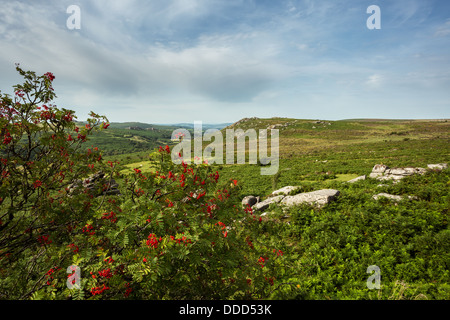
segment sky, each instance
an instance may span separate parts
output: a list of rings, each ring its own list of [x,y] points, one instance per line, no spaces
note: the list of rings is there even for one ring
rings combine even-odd
[[[450,119],[450,0],[347,0],[177,0],[13,1],[0,0],[0,91],[13,94],[13,85],[23,82],[15,67],[15,63],[20,63],[21,68],[43,74],[50,71],[55,75],[54,86],[57,97],[55,102],[58,107],[74,110],[79,120],[85,120],[90,111],[106,116],[111,122],[175,123],[200,121],[207,123],[235,122],[245,117],[338,120],[355,118],[418,119]],[[373,22],[373,11],[366,12],[371,4],[380,7],[380,29],[368,29],[367,21]],[[79,19],[68,9],[72,4],[79,8]],[[68,28],[68,24],[79,22],[79,29]]]

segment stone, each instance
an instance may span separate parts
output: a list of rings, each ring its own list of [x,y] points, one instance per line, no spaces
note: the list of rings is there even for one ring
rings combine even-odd
[[[381,199],[379,198],[383,197],[396,201],[400,201],[404,199],[404,197],[402,196],[397,195],[393,195],[386,193],[381,193],[374,195],[372,198],[376,200]],[[410,200],[416,200],[419,199],[415,196],[408,196],[406,197]]]
[[[322,206],[327,204],[336,199],[336,197],[341,193],[337,190],[331,189],[323,189],[319,190],[310,192],[302,193],[292,196],[287,196],[282,199],[281,204],[288,207],[298,205],[304,203],[313,204],[318,206]]]
[[[385,171],[385,175],[402,176],[408,176],[416,174],[424,174],[426,171],[426,169],[422,168],[404,167],[406,168],[395,168],[389,169]]]
[[[389,185],[387,184],[378,184],[377,187],[389,187]]]
[[[251,196],[247,196],[242,199],[242,205],[244,208],[248,206],[247,205],[251,207],[257,203],[259,202],[259,197],[257,197],[250,195]]]
[[[390,168],[385,165],[376,164],[369,175],[369,178],[375,178],[379,180],[392,180],[397,181],[407,176],[410,176],[416,174],[425,174],[427,169],[423,168],[406,167],[402,168]]]
[[[373,173],[384,173],[385,171],[389,169],[389,167],[385,165],[381,164],[377,164],[373,167],[372,172]]]
[[[364,176],[360,176],[351,180],[347,181],[349,183],[354,183],[358,181],[364,180],[366,179],[366,175],[362,175]]]
[[[392,180],[396,181],[401,179],[405,177],[406,176],[400,175],[385,175],[377,177],[377,180],[381,180],[379,181],[386,180]]]
[[[397,195],[393,195],[386,193],[381,193],[377,194],[372,197],[373,199],[377,200],[382,197],[384,197],[393,200],[399,201],[403,199],[403,197]]]
[[[279,196],[271,197],[261,202],[259,202],[252,206],[252,209],[255,211],[261,211],[265,210],[273,203],[278,203],[286,196],[282,195],[277,195]]]
[[[75,179],[67,188],[68,195],[71,196],[75,194],[75,192],[81,193],[83,190],[87,190],[91,194],[95,192],[96,190],[101,189],[100,193],[94,196],[107,195],[120,195],[119,186],[115,180],[104,176],[106,175],[102,172],[98,172],[83,180]]]
[[[434,170],[441,171],[448,168],[448,164],[446,163],[441,163],[439,164],[429,164],[426,166],[430,169]]]
[[[271,196],[276,196],[281,194],[286,195],[287,195],[292,192],[300,189],[300,187],[298,186],[287,186],[280,189],[276,190],[272,192]]]
[[[282,124],[273,124],[275,125],[271,125],[267,127],[267,130],[274,129],[276,129],[282,126]]]
[[[384,172],[388,169],[389,169],[389,167],[385,165],[380,164],[376,164],[373,168],[371,173],[369,175],[370,178],[376,178],[382,176]]]

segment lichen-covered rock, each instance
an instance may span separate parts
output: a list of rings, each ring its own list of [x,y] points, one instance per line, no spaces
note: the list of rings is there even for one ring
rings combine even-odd
[[[98,172],[94,174],[83,180],[77,179],[70,184],[66,189],[69,196],[79,193],[86,192],[95,196],[106,195],[119,195],[120,193],[117,182],[112,178],[104,176],[106,175],[102,172]]]
[[[279,196],[271,197],[261,202],[259,202],[252,206],[252,209],[255,211],[261,211],[266,209],[273,203],[278,203],[286,196],[282,195],[277,195]]]
[[[318,206],[322,206],[328,204],[332,201],[336,199],[336,197],[341,193],[337,190],[333,189],[324,189],[310,192],[302,193],[292,196],[286,196],[281,202],[281,204],[289,207],[292,206],[301,204],[306,203]]]
[[[430,169],[434,170],[441,171],[448,168],[448,164],[446,163],[440,163],[438,164],[429,164],[426,166]]]
[[[396,201],[400,201],[406,198],[404,196],[394,195],[386,193],[380,193],[375,195],[372,198],[376,200],[378,200],[383,197],[386,198]],[[414,196],[408,196],[406,197],[410,200],[415,200],[418,198]]]
[[[382,176],[385,171],[389,169],[389,167],[385,165],[380,164],[376,164],[373,168],[372,171],[369,176],[371,178],[376,178]]]
[[[410,176],[417,174],[424,174],[428,171],[424,168],[416,167],[390,168],[385,165],[376,164],[372,170],[369,176],[371,178],[375,178],[379,180],[399,180],[405,177]]]
[[[360,176],[351,180],[347,181],[349,183],[354,183],[358,181],[364,180],[366,179],[366,175],[362,175],[364,176]]]
[[[242,200],[242,206],[245,207],[249,206],[251,207],[257,203],[259,202],[259,197],[255,197],[255,196],[250,195],[245,197]]]
[[[288,195],[292,192],[300,189],[300,187],[298,186],[286,186],[282,188],[274,191],[272,192],[271,196],[284,195]]]

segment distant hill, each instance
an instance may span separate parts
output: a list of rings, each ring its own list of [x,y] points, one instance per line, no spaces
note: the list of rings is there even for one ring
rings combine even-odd
[[[212,128],[222,130],[224,139],[227,128],[248,130],[279,129],[279,149],[281,157],[292,157],[331,148],[336,150],[351,145],[359,145],[362,149],[366,145],[383,142],[396,142],[424,140],[436,138],[450,139],[450,123],[446,119],[436,120],[400,120],[378,119],[353,119],[333,121],[329,120],[322,120],[283,118],[278,117],[270,118],[259,118],[255,117],[242,119],[234,123],[202,124],[202,129],[207,130]],[[185,128],[192,132],[195,123],[153,124],[138,122],[112,122],[109,128],[90,137],[90,142],[105,151],[105,155],[118,155],[153,150],[161,145],[172,144],[171,137],[174,130],[181,128]],[[205,145],[210,142],[204,141]]]
[[[123,129],[138,128],[146,129],[151,128],[163,130],[169,129],[174,130],[180,128],[194,129],[194,123],[185,123],[163,124],[153,124],[138,122],[111,122],[110,125],[111,128]],[[222,123],[214,124],[202,123],[202,130],[211,129],[218,129],[220,130],[232,124],[233,123]]]
[[[178,128],[177,125],[167,125],[153,124],[137,122],[111,122],[110,124],[110,128],[123,129],[135,128],[148,129],[154,128],[155,129],[165,130],[170,129],[174,130],[174,129]]]
[[[208,129],[216,129],[220,130],[232,124],[233,123],[224,123],[214,124],[202,123],[202,128],[203,130]],[[194,123],[177,123],[175,124],[163,124],[166,126],[176,127],[179,128],[189,128],[193,129],[194,127]]]
[[[339,150],[350,145],[358,145],[362,149],[367,145],[371,145],[375,143],[394,143],[420,141],[432,139],[450,139],[450,122],[445,119],[435,120],[428,119],[422,120],[417,119],[411,120],[383,119],[353,119],[332,121],[328,120],[320,120],[284,118],[258,118],[254,117],[242,119],[227,127],[233,129],[241,129],[245,131],[249,129],[259,130],[264,129],[279,129],[279,151],[281,157],[290,157],[312,153],[327,149]]]
[[[172,133],[177,129],[184,128],[190,131],[194,130],[194,123],[158,124],[153,124],[138,122],[111,122],[108,129],[94,134],[89,137],[90,143],[98,147],[103,150],[105,155],[116,155],[127,154],[145,151],[150,152],[154,149],[172,143],[171,138]],[[230,124],[228,122],[223,124],[202,124],[203,131],[209,129],[221,129]],[[84,122],[77,123],[84,125]]]
[[[450,120],[450,119],[392,119],[374,118],[353,118],[349,119],[343,119],[338,121],[367,121],[371,122],[378,121],[391,121],[389,122],[396,121],[409,121],[428,122],[436,122],[434,121],[441,122],[446,122]]]

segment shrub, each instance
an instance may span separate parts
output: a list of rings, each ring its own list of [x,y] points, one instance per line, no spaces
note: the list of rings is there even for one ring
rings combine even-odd
[[[123,168],[115,161],[103,161],[101,151],[96,148],[82,148],[93,130],[108,128],[107,118],[92,113],[84,127],[76,127],[74,111],[58,108],[50,102],[55,96],[52,86],[54,76],[50,73],[38,76],[17,66],[17,70],[25,79],[25,84],[15,86],[15,96],[1,95],[0,123],[2,129],[0,150],[2,179],[0,183],[0,299],[7,299],[217,299],[240,298],[250,299],[267,297],[284,273],[285,256],[276,241],[264,242],[262,220],[249,209],[235,206],[240,187],[238,181],[232,179],[218,185],[219,174],[206,165],[174,165],[171,160],[169,147],[161,148],[150,157],[156,171],[144,174],[137,168],[120,183],[120,196],[104,194],[109,185],[100,185],[96,190],[68,193],[68,185],[77,179],[85,179],[101,170],[107,178],[120,177],[119,173]],[[81,272],[81,278],[74,277],[75,265]]]

